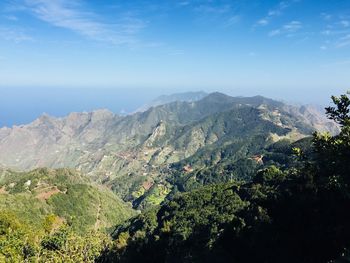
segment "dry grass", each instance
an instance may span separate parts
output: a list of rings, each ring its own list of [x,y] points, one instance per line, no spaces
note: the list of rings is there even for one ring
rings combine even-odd
[[[45,201],[49,199],[51,196],[62,192],[55,186],[52,187],[48,188],[50,189],[45,189],[45,190],[41,192],[36,195],[36,198],[40,200],[45,200]]]

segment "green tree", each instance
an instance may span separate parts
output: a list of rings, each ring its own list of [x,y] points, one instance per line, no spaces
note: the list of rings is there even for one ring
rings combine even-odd
[[[36,248],[34,241],[34,235],[31,231],[29,226],[22,223],[17,219],[15,215],[10,212],[5,211],[1,211],[0,214],[0,262],[16,262],[29,261],[35,256]]]
[[[325,109],[329,118],[335,120],[340,125],[341,129],[340,133],[336,136],[332,136],[328,133],[315,133],[313,141],[315,153],[315,166],[317,171],[319,183],[323,186],[341,188],[345,191],[349,191],[350,179],[349,173],[350,169],[350,160],[349,162],[350,154],[350,98],[345,94],[338,97],[332,96],[335,107],[329,107]]]

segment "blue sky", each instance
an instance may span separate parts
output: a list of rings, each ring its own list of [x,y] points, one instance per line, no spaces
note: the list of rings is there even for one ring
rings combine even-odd
[[[130,1],[104,0],[2,0],[0,6],[0,89],[41,87],[49,89],[53,87],[71,88],[76,87],[137,89],[146,92],[151,89],[162,90],[165,94],[177,90],[218,90],[235,95],[250,95],[259,94],[283,99],[303,102],[324,103],[331,94],[337,94],[348,89],[350,84],[350,0],[287,0],[283,1],[263,0],[164,0],[154,1],[134,0]]]

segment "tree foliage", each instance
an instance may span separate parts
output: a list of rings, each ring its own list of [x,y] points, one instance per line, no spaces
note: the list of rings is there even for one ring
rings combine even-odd
[[[187,193],[179,193],[158,208],[142,214],[116,229],[115,238],[123,247],[116,246],[101,257],[99,261],[106,262],[116,260],[123,262],[257,262],[329,262],[335,259],[346,261],[347,250],[350,246],[350,187],[350,134],[349,111],[350,103],[347,95],[332,98],[336,107],[327,107],[327,115],[341,125],[341,132],[337,135],[314,133],[309,150],[305,151],[297,145],[293,146],[296,156],[286,169],[282,170],[275,166],[271,166],[259,171],[252,181],[247,183],[232,183],[207,186]]]
[[[97,257],[106,249],[110,242],[108,235],[98,232],[90,232],[83,235],[78,234],[68,225],[62,225],[59,229],[53,230],[48,222],[53,222],[54,217],[50,216],[42,222],[45,232],[37,232],[29,225],[24,222],[20,222],[13,213],[5,211],[1,211],[0,218],[0,262],[40,262],[44,263],[49,262],[94,262]]]
[[[247,182],[233,180],[229,175],[237,169],[230,166],[228,162],[213,169],[206,169],[196,174],[189,173],[186,178],[179,176],[174,182],[181,191],[173,191],[167,200],[161,205],[144,211],[137,216],[116,227],[113,233],[113,244],[104,233],[93,231],[78,233],[70,220],[57,227],[55,214],[49,214],[41,221],[40,231],[29,222],[19,220],[18,215],[7,211],[0,211],[0,261],[19,262],[187,262],[307,262],[349,262],[350,232],[350,99],[346,94],[339,97],[332,97],[335,106],[326,108],[327,116],[339,124],[341,128],[340,133],[334,136],[327,133],[314,133],[312,139],[305,139],[293,144],[285,141],[270,145],[270,155],[264,168],[259,170],[251,180]],[[209,184],[203,187],[192,187],[190,181],[194,175],[201,184]],[[77,200],[81,189],[90,190],[89,186],[77,187],[72,195]],[[65,203],[62,197],[55,197],[50,202]],[[19,194],[22,190],[22,180],[20,186],[12,190]],[[74,208],[73,203],[68,209],[62,210],[61,214]],[[285,165],[276,165],[276,156],[280,163]],[[82,200],[83,204],[89,202]],[[226,151],[234,149],[230,147]]]

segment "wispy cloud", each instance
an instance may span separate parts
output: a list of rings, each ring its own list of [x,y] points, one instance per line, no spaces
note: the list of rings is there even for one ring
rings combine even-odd
[[[332,15],[327,13],[321,13],[320,16],[324,21],[330,21],[332,19]]]
[[[226,28],[234,26],[241,22],[243,15],[240,9],[240,5],[237,2],[224,0],[223,1],[197,0],[199,1],[186,2],[185,8],[192,11],[194,16],[194,20],[196,23],[205,24],[217,25],[217,26]]]
[[[284,25],[283,28],[286,32],[294,32],[302,28],[302,23],[299,21],[292,21],[289,23]]]
[[[339,48],[350,46],[350,34],[347,35],[339,38],[336,43],[336,47]]]
[[[218,6],[220,5],[214,5],[202,4],[204,5],[200,5],[194,8],[195,11],[202,13],[223,14],[227,13],[231,11],[231,7],[229,4]]]
[[[146,23],[138,18],[127,16],[123,16],[118,19],[116,23],[109,23],[105,21],[95,13],[87,11],[82,1],[58,0],[24,0],[22,3],[22,8],[37,18],[54,26],[67,29],[88,38],[113,44],[130,44],[136,42],[135,34],[145,27]]]
[[[258,20],[256,24],[260,26],[265,26],[269,24],[269,20],[265,18],[264,19],[260,19],[259,22]]]
[[[326,48],[322,50],[330,48],[342,48],[350,46],[350,18],[348,15],[340,14],[326,14],[322,13],[321,17],[325,22],[325,28],[321,31],[321,35],[325,38],[324,42],[328,44],[322,45]]]
[[[182,1],[177,4],[180,6],[186,6],[190,5],[190,2],[188,1]]]
[[[18,17],[17,17],[13,15],[5,15],[4,18],[11,21],[18,21]]]
[[[18,44],[23,42],[34,41],[34,39],[23,31],[22,29],[15,27],[0,27],[0,38],[6,41],[10,41],[14,42]]]
[[[350,21],[348,20],[341,20],[339,23],[340,25],[346,28],[350,26]]]
[[[299,21],[292,21],[288,23],[277,29],[270,31],[268,35],[271,37],[283,34],[283,35],[290,36],[288,37],[293,36],[293,34],[302,28],[302,23]]]
[[[266,16],[260,19],[256,22],[254,26],[267,26],[269,23],[270,25],[271,20],[275,17],[282,15],[284,11],[295,3],[299,2],[301,0],[290,0],[288,1],[281,1],[277,6],[272,9],[269,10]]]
[[[239,15],[234,15],[230,17],[229,17],[226,22],[225,25],[227,27],[233,26],[239,23],[241,19],[241,16]]]
[[[276,36],[280,34],[281,34],[281,30],[280,29],[276,29],[271,31],[270,31],[268,35],[271,37]]]

